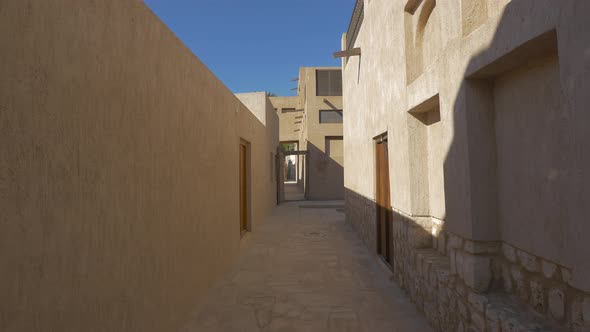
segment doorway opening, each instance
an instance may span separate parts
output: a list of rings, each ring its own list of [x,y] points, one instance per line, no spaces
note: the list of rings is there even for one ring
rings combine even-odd
[[[383,134],[375,138],[375,149],[376,199],[376,205],[377,249],[377,253],[390,268],[393,269],[393,227],[392,212],[390,194],[389,161],[387,134]]]
[[[282,149],[285,153],[285,166],[283,170],[284,174],[283,175],[284,183],[288,184],[298,183],[301,166],[300,168],[300,158],[295,155],[287,155],[286,153],[298,151],[299,149],[299,145],[298,141],[284,141],[280,143]]]
[[[307,180],[307,151],[303,151],[299,150],[299,141],[280,141],[282,187],[278,189],[282,192],[280,192],[281,202],[288,201],[296,201],[305,200],[307,196]]]

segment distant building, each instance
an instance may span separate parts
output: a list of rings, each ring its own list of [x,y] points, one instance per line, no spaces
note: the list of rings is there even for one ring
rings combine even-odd
[[[302,67],[299,72],[297,96],[293,97],[271,97],[270,99],[279,116],[279,137],[281,145],[285,151],[306,151],[305,154],[287,156],[285,160],[291,160],[297,173],[296,180],[289,176],[289,170],[285,171],[287,200],[289,200],[288,192],[298,191],[300,195],[296,197],[314,200],[339,200],[344,198],[343,171],[343,118],[342,95],[342,73],[340,67]],[[284,161],[288,169],[289,161]]]

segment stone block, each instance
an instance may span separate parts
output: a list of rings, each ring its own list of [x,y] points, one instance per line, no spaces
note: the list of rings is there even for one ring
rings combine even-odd
[[[467,329],[466,328],[466,332],[485,332],[479,328],[479,327],[472,323],[471,323]]]
[[[505,261],[496,256],[495,256],[493,257],[492,258],[492,270],[493,276],[495,281],[501,282],[502,274],[502,268],[505,263]]]
[[[465,328],[463,322],[459,322],[458,326],[457,327],[457,332],[465,332]]]
[[[445,255],[446,255],[446,233],[443,231],[442,231],[438,234],[437,241],[437,248],[440,254]]]
[[[540,268],[540,266],[538,258],[524,251],[518,249],[517,254],[521,264],[527,271],[535,273],[539,272]]]
[[[486,324],[487,332],[501,332],[501,325],[499,316],[494,307],[488,306],[486,310],[485,316],[486,318]]]
[[[486,320],[486,322],[487,332],[499,332],[503,331],[501,329],[500,321],[494,321]]]
[[[498,252],[498,247],[499,245],[495,242],[478,242],[469,240],[465,240],[463,247],[466,252],[473,254],[494,254]]]
[[[476,331],[485,331],[485,327],[486,325],[484,317],[484,315],[480,313],[473,311],[471,313],[471,321],[476,329]]]
[[[583,298],[578,296],[571,300],[570,301],[571,305],[570,308],[570,312],[571,320],[574,325],[583,325],[585,320],[584,313],[584,302],[585,302]]]
[[[544,314],[546,311],[546,306],[545,302],[546,294],[545,288],[541,282],[537,280],[530,280],[530,303],[537,312]]]
[[[448,305],[450,300],[447,294],[447,290],[443,287],[439,287],[438,292],[438,302],[443,305]]]
[[[464,319],[462,320],[466,320],[469,316],[469,311],[467,306],[463,301],[459,300],[457,302],[457,307],[460,317]]]
[[[461,297],[465,297],[467,294],[467,288],[461,283],[459,283],[456,288],[456,290],[457,294]]]
[[[520,332],[519,325],[520,325],[517,318],[513,316],[509,317],[505,317],[501,322],[501,331],[504,332]]]
[[[463,245],[463,239],[460,237],[451,233],[448,233],[447,237],[448,239],[447,246],[451,249],[462,249]]]
[[[426,277],[428,277],[428,283],[431,285],[436,285],[437,283],[436,272],[434,268],[433,267],[432,261],[428,260],[424,260],[426,261],[423,261],[423,272]]]
[[[414,264],[414,265],[416,268],[416,272],[420,275],[426,274],[425,273],[423,270],[423,264],[424,256],[420,253],[419,253],[415,255]]]
[[[552,278],[554,275],[557,269],[557,265],[551,262],[544,260],[542,262],[542,269],[543,275],[547,278]]]
[[[488,301],[487,297],[471,292],[470,292],[467,298],[469,304],[472,309],[482,314],[485,312],[485,308],[488,303]]]
[[[510,266],[506,265],[502,265],[502,280],[505,292],[511,293],[513,290],[513,284],[510,270]]]
[[[461,266],[459,266],[460,273],[466,285],[473,289],[475,291],[479,293],[485,292],[489,289],[492,279],[491,258],[487,256],[481,256],[464,253],[461,253]]]
[[[455,252],[455,263],[456,265],[457,273],[462,276],[463,267],[464,263],[464,257],[467,255],[462,251],[458,250],[456,251]]]
[[[450,269],[452,274],[456,274],[458,273],[456,259],[456,251],[454,250],[449,250],[449,254],[448,252],[450,263]]]
[[[567,283],[568,284],[571,282],[572,276],[571,270],[567,268],[563,267],[560,268],[563,282]]]
[[[583,319],[586,323],[590,323],[590,295],[589,295],[584,296],[584,297],[582,309],[582,313]]]
[[[417,249],[430,248],[432,245],[432,235],[427,231],[421,227],[417,226],[409,226],[408,229],[408,244],[413,248]]]
[[[431,269],[429,274],[428,277],[428,282],[431,287],[436,288],[438,287],[438,280],[437,273],[435,269]]]
[[[505,258],[511,262],[514,263],[517,261],[515,248],[505,243],[503,243],[502,246],[502,252]]]
[[[562,320],[565,315],[565,293],[562,289],[554,288],[549,291],[548,298],[548,303],[549,311],[552,317],[557,320]]]
[[[514,286],[515,292],[523,301],[528,302],[529,286],[522,270],[519,266],[513,265],[511,268],[511,277],[514,282]]]
[[[450,285],[453,283],[454,279],[451,275],[451,273],[447,266],[443,267],[438,266],[436,270],[437,282],[439,286],[446,285],[444,286]]]

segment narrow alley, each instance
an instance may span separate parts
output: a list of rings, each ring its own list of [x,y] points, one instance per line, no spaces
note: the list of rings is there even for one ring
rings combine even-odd
[[[0,332],[590,332],[590,0],[371,0],[226,1],[138,0],[105,1],[39,0],[0,0],[0,299]]]
[[[183,332],[262,331],[311,331],[366,332],[391,331],[431,331],[426,319],[416,311],[415,307],[395,284],[388,279],[385,269],[366,248],[344,219],[343,206],[337,202],[300,202],[280,205],[274,212],[255,232],[248,233],[243,240],[244,251],[232,268],[210,291],[208,297]]]

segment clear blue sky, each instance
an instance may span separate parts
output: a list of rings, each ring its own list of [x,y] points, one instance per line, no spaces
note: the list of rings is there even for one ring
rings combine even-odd
[[[341,61],[332,59],[332,53],[340,50],[341,35],[347,29],[355,0],[145,0],[145,2],[186,45],[234,92],[268,91],[283,95],[293,95],[292,89],[297,84],[289,80],[298,77],[298,68],[302,66],[339,66]]]

